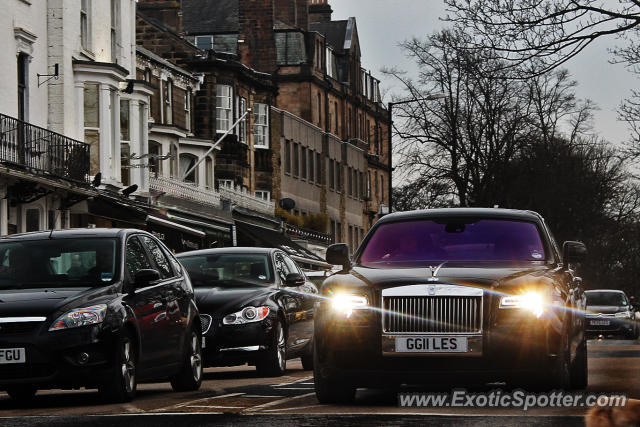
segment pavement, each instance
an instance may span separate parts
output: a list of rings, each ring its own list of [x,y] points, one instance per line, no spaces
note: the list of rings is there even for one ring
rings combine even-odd
[[[92,390],[65,391],[61,390],[41,391],[27,407],[19,407],[5,394],[0,392],[0,426],[38,426],[89,425],[93,427],[117,425],[122,426],[174,426],[239,425],[246,426],[272,424],[281,426],[298,425],[324,425],[336,423],[340,425],[485,425],[548,425],[583,426],[583,417],[588,408],[582,406],[567,408],[536,408],[525,411],[512,408],[400,408],[396,391],[362,389],[357,392],[355,403],[344,406],[319,404],[315,398],[312,372],[303,370],[299,360],[289,361],[287,375],[276,378],[257,378],[254,367],[210,368],[206,370],[202,387],[198,392],[174,393],[168,383],[141,384],[135,401],[124,404],[103,404],[97,392]],[[624,393],[631,398],[640,399],[640,352],[640,341],[604,340],[588,342],[590,384],[587,391],[598,392]]]

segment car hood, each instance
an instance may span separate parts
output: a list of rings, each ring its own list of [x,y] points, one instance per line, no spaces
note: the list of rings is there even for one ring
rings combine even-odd
[[[489,287],[502,286],[512,284],[522,284],[528,281],[537,281],[547,276],[552,270],[551,266],[542,264],[534,265],[475,264],[471,265],[460,265],[444,266],[439,269],[437,275],[437,281],[462,285]],[[428,283],[429,279],[433,279],[430,268],[375,269],[355,266],[351,271],[349,275],[373,287],[379,289],[407,285]]]
[[[611,314],[628,311],[632,309],[627,306],[607,306],[587,305],[587,314]]]
[[[238,311],[247,306],[257,306],[265,303],[276,290],[272,287],[264,287],[231,288],[214,287],[210,288],[196,288],[195,293],[196,303],[201,314],[208,314],[217,317],[222,317]]]
[[[16,289],[0,291],[0,317],[48,317],[54,313],[66,307],[71,308],[101,303],[97,299],[108,291],[104,288],[97,289],[85,287],[81,288],[37,289]]]

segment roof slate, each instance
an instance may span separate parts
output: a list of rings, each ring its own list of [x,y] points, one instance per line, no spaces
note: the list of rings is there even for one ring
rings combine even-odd
[[[215,34],[239,32],[239,5],[238,0],[182,0],[182,18],[183,30],[188,34]]]

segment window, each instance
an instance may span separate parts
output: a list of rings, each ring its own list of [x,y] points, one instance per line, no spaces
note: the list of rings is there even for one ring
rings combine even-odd
[[[100,171],[99,152],[99,134],[100,118],[98,105],[99,95],[99,88],[98,84],[90,83],[86,83],[83,91],[84,93],[84,142],[90,145],[90,174],[94,175]]]
[[[191,102],[192,98],[191,89],[188,88],[184,93],[184,99],[185,121],[185,129],[189,130],[190,132],[191,128]]]
[[[119,41],[120,33],[120,0],[111,0],[111,61],[114,63],[118,63],[118,59],[120,51],[120,39]]]
[[[239,122],[237,130],[238,138],[239,141],[246,144],[247,143],[246,139],[247,119],[246,117]],[[242,117],[247,111],[247,100],[243,97],[239,97],[237,105],[238,111],[238,118]]]
[[[187,171],[188,171],[196,165],[197,159],[194,155],[188,154],[180,154],[179,163],[180,177],[184,176]],[[184,179],[185,182],[193,183],[196,184],[197,182],[197,167],[187,175]]]
[[[296,142],[293,145],[293,174],[296,178],[300,176],[300,172],[299,151],[299,146]]]
[[[224,133],[228,131],[233,123],[232,122],[232,87],[228,85],[216,85],[216,128],[218,133]]]
[[[297,272],[295,269],[291,271],[291,266],[287,263],[283,254],[279,252],[274,256],[274,265],[277,273],[280,277],[283,282],[286,280],[286,276],[291,273]]]
[[[162,161],[159,159],[162,155],[162,146],[158,143],[154,141],[149,141],[149,167],[150,173],[152,177],[158,177],[162,172]]]
[[[266,201],[270,201],[270,191],[258,190],[257,191],[256,189],[255,194],[256,197]]]
[[[329,179],[329,188],[332,190],[336,189],[335,188],[335,171],[334,160],[330,158],[329,163],[329,173],[328,171]]]
[[[133,281],[136,273],[141,270],[146,269],[153,269],[153,266],[148,258],[144,249],[137,237],[132,237],[127,241],[126,250],[126,273],[130,281]]]
[[[213,36],[211,35],[204,35],[202,36],[195,36],[195,43],[198,48],[204,50],[209,50],[213,49]]]
[[[173,89],[173,85],[171,80],[167,80],[164,85],[164,92],[165,114],[164,120],[165,124],[171,125],[173,122],[172,118],[173,108],[172,95]]]
[[[155,240],[147,236],[142,236],[141,238],[143,242],[148,248],[153,260],[154,260],[162,279],[171,278],[173,274],[170,264],[166,256]]]
[[[81,0],[80,21],[80,30],[81,44],[82,48],[86,50],[90,50],[90,32],[91,28],[90,15],[90,0]]]
[[[144,71],[143,79],[147,82],[151,82],[152,73],[150,68],[146,68]]]
[[[363,172],[359,172],[359,191],[360,199],[363,199],[365,196],[366,195],[365,190],[364,173]]]
[[[314,151],[310,149],[308,151],[308,179],[311,184],[314,180],[315,175],[314,172],[314,162],[315,160]]]
[[[257,148],[269,148],[269,135],[268,112],[268,105],[261,103],[254,103],[254,146]]]
[[[49,210],[48,213],[48,230],[56,229],[55,228],[56,224],[56,212],[53,210]]]
[[[224,188],[228,189],[233,190],[235,186],[234,185],[234,181],[230,179],[219,179],[218,182],[218,187],[220,188]]]
[[[342,180],[341,171],[342,171],[340,162],[336,162],[336,188],[338,192],[342,191],[343,190],[342,185],[342,183],[341,178]]]
[[[352,185],[353,185],[352,178],[352,169],[349,167],[347,170],[348,187],[348,191],[347,192],[349,196],[353,196]]]
[[[338,104],[336,101],[334,105],[335,117],[335,133],[337,136],[339,129],[339,115]]]
[[[321,157],[321,153],[316,153],[316,168],[315,166],[316,172],[316,183],[321,184],[325,184],[322,180],[322,176]]]
[[[306,180],[307,178],[307,151],[306,147],[301,147],[301,152],[300,156],[301,164],[301,179]]]
[[[354,244],[354,227],[351,225],[349,225],[348,228],[348,244],[350,245],[350,249],[353,254],[353,252],[355,247]]]
[[[120,141],[130,141],[130,101],[127,99],[120,99]]]
[[[382,202],[384,201],[384,177],[381,173],[379,177],[380,179],[380,184],[379,188],[380,192],[379,201]]]
[[[131,168],[130,163],[131,159],[130,144],[127,142],[121,142],[120,146],[121,156],[121,162],[120,166],[121,168],[120,172],[122,184],[126,187],[130,185],[130,176]]]
[[[28,54],[20,53],[17,59],[17,71],[18,77],[17,81],[18,95],[18,119],[24,121],[28,120],[27,110],[28,100],[28,74],[27,70],[28,64]]]
[[[318,118],[317,125],[318,127],[322,127],[322,123],[321,119],[322,115],[322,104],[321,95],[319,92],[317,95],[317,106]]]
[[[370,201],[372,194],[372,189],[371,172],[369,171],[367,172],[368,176],[367,182],[366,195],[367,197]]]
[[[212,158],[208,156],[205,161],[205,184],[207,189],[213,189],[214,177],[213,179],[214,172],[213,167],[214,169]]]
[[[289,140],[286,140],[285,143],[285,173],[290,174],[291,174],[291,144]]]
[[[366,128],[365,141],[369,143],[370,141],[370,123],[368,119],[365,119],[366,124]]]

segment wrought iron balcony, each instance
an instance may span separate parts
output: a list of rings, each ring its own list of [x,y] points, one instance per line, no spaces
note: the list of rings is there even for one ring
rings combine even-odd
[[[14,166],[32,173],[86,182],[89,180],[90,164],[90,145],[86,144],[63,135],[0,113],[0,162]]]

